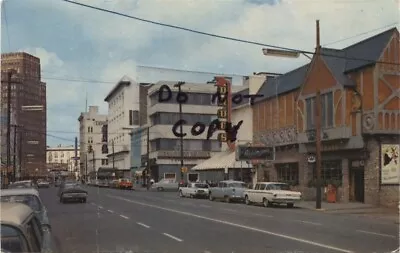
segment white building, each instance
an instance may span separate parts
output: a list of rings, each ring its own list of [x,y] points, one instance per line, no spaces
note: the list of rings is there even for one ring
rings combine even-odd
[[[56,147],[47,147],[46,154],[46,158],[47,168],[53,170],[66,170],[69,172],[78,173],[80,164],[79,157],[80,159],[79,146],[77,149],[77,154],[75,154],[75,148],[73,145],[65,146],[59,145]]]
[[[227,174],[229,179],[249,181],[254,177],[251,171],[252,165],[242,161],[236,161],[236,156],[235,151],[230,151],[226,143],[222,144],[222,152],[199,164],[194,167],[193,170],[199,173],[201,180],[209,180],[216,181],[224,179]],[[245,145],[253,142],[253,112],[249,99],[243,99],[241,103],[237,104],[233,104],[231,122],[236,125],[238,122],[243,121],[237,133],[236,147],[239,145]],[[233,92],[235,94],[247,95],[252,94],[256,94],[266,79],[267,75],[265,74],[248,76],[244,81],[244,86],[234,87]]]
[[[81,164],[80,162],[82,176],[91,174],[98,171],[99,167],[108,167],[107,151],[106,153],[102,148],[103,143],[102,140],[103,135],[102,132],[103,125],[107,126],[107,115],[99,114],[99,106],[89,106],[88,112],[81,113],[80,117],[78,119],[80,125],[79,128],[80,133],[79,142],[81,158]]]
[[[156,180],[163,178],[170,178],[180,180],[181,171],[180,148],[180,138],[174,135],[172,130],[173,126],[179,119],[179,104],[176,100],[176,95],[179,89],[173,86],[178,82],[164,81],[160,81],[152,86],[148,92],[148,111],[150,131],[150,159],[156,158],[156,164],[151,169],[152,177]],[[216,88],[214,84],[196,83],[186,83],[180,87],[188,96],[188,101],[182,105],[182,118],[187,121],[183,128],[183,132],[187,134],[184,138],[183,143],[184,166],[189,170],[196,165],[208,159],[216,153],[221,152],[221,144],[217,139],[216,133],[207,141],[207,131],[211,122],[217,118],[217,108],[216,103],[212,103],[212,95],[216,93]],[[160,102],[158,101],[160,86],[167,85],[173,94],[169,101]],[[195,136],[191,134],[191,129],[196,122],[203,122],[206,126],[205,130],[202,134]],[[237,86],[232,88],[236,90]],[[190,173],[184,175],[189,176]]]
[[[131,138],[129,134],[133,128],[137,128],[140,124],[140,110],[139,95],[140,93],[139,84],[127,76],[124,76],[109,93],[104,100],[108,103],[108,152],[109,150],[108,158],[109,164],[116,169],[126,171],[126,174],[129,174],[131,163],[130,149],[131,145]]]

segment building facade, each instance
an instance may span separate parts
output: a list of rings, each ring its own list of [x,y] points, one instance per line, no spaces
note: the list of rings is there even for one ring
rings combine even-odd
[[[397,206],[399,197],[399,162],[400,100],[399,95],[400,71],[399,67],[400,55],[399,32],[394,28],[355,44],[340,50],[321,47],[321,55],[315,55],[310,63],[276,78],[265,82],[259,93],[264,94],[264,98],[259,100],[253,108],[253,119],[254,137],[253,142],[276,147],[275,160],[258,164],[258,180],[284,181],[293,185],[303,192],[305,198],[310,200],[315,199],[315,182],[316,178],[315,163],[315,99],[317,91],[321,91],[322,157],[321,175],[324,186],[333,185],[337,187],[337,201],[342,202],[354,201],[383,206]]]
[[[80,161],[79,146],[75,151],[75,147],[73,145],[67,146],[58,145],[57,147],[47,147],[46,153],[46,157],[47,168],[53,171],[59,171],[57,170],[67,171],[77,176],[80,170]]]
[[[130,176],[131,159],[130,150],[131,146],[129,133],[134,129],[140,126],[140,121],[142,117],[140,117],[140,105],[139,101],[140,85],[130,78],[125,75],[115,86],[106,97],[105,100],[108,104],[108,156],[109,164],[113,164],[114,169],[122,170],[126,176]]]
[[[164,81],[160,81],[152,86],[149,90],[148,95],[148,107],[150,142],[150,159],[157,162],[151,165],[151,176],[156,180],[164,178],[170,178],[180,180],[181,165],[180,142],[180,138],[175,135],[172,130],[174,125],[180,119],[179,110],[179,104],[177,100],[178,89],[174,85],[178,82]],[[183,140],[183,146],[184,166],[189,170],[196,165],[210,158],[212,155],[221,151],[221,144],[217,139],[217,134],[215,134],[207,141],[207,133],[209,124],[217,117],[217,107],[216,103],[212,103],[212,95],[216,93],[216,87],[212,84],[202,84],[186,83],[180,87],[188,96],[187,102],[182,105],[182,118],[186,121],[183,125],[183,131],[186,135]],[[204,132],[199,135],[195,136],[190,132],[196,122],[201,122],[206,126]],[[160,88],[164,85],[169,87],[171,97],[167,100],[168,93],[164,88],[162,92],[165,101],[159,101]],[[179,126],[176,130],[179,131]]]
[[[41,81],[41,72],[40,59],[36,57],[23,52],[11,53],[2,54],[1,65],[1,103],[0,101],[2,118],[7,120],[2,120],[3,124],[7,122],[8,86],[9,77],[7,72],[12,72],[11,81],[11,110],[14,117],[12,120],[14,123],[12,129],[17,132],[16,139],[16,157],[21,157],[19,165],[21,167],[20,176],[25,177],[46,173],[46,109],[46,84]],[[7,150],[3,140],[6,140],[7,131],[7,127],[2,127],[1,131],[2,137],[2,159],[4,163],[7,158]],[[30,106],[36,106],[36,110],[26,109]]]
[[[89,106],[88,112],[81,113],[80,117],[78,118],[79,124],[79,131],[80,161],[80,176],[87,177],[90,173],[97,172],[99,168],[104,167],[108,167],[107,150],[104,150],[103,144],[108,143],[103,141],[103,136],[102,132],[105,125],[107,128],[107,115],[101,114],[99,112],[99,106]]]

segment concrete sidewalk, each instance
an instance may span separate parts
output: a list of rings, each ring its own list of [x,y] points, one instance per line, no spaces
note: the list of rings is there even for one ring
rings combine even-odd
[[[389,208],[377,207],[372,205],[360,203],[353,202],[349,203],[332,203],[322,202],[321,206],[322,208],[318,210],[316,208],[316,201],[303,201],[296,204],[297,207],[306,209],[328,213],[337,214],[349,214],[374,218],[384,219],[392,221],[399,224],[399,210],[396,208]]]

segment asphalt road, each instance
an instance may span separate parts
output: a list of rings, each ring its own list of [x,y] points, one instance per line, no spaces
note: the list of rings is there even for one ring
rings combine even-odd
[[[120,252],[151,253],[291,253],[358,252],[356,253],[389,252],[398,247],[399,230],[398,225],[383,219],[375,219],[338,214],[328,214],[321,212],[297,208],[269,208],[197,199],[179,198],[176,192],[139,192],[102,188],[88,187],[89,195],[87,204],[76,203],[60,204],[56,196],[56,188],[40,189],[42,199],[48,209],[54,235],[62,253]]]

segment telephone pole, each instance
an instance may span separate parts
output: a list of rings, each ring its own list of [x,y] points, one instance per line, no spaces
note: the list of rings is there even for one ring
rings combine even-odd
[[[115,153],[114,144],[114,140],[112,140],[112,155],[113,153],[112,158],[112,164],[113,172],[115,169],[115,158],[114,151]]]
[[[321,96],[319,88],[316,93],[315,104],[315,123],[316,145],[316,174],[317,178],[316,185],[316,209],[321,209],[322,196],[321,173],[321,117]],[[319,19],[316,22],[316,53],[315,57],[320,58],[320,34]]]
[[[12,125],[12,126],[14,130],[13,148],[13,176],[12,181],[15,182],[16,180],[16,169],[17,165],[16,161],[17,151],[16,147],[17,145],[17,125]]]
[[[7,76],[8,77],[7,84],[7,158],[6,171],[3,180],[5,186],[5,179],[8,175],[8,172],[11,165],[11,80],[13,72],[12,71],[8,71]]]
[[[181,134],[180,139],[180,158],[181,162],[180,173],[180,178],[182,182],[184,178],[183,170],[182,172],[182,170],[184,166],[184,159],[183,142],[183,137]],[[174,85],[174,87],[178,87],[178,93],[181,93],[181,86],[185,84],[185,82],[178,82],[178,83]],[[180,101],[179,106],[179,117],[181,121],[182,119],[182,104]],[[183,126],[184,125],[180,124],[180,133],[183,133]]]
[[[150,169],[150,158],[149,154],[150,150],[150,127],[147,127],[146,133],[147,132],[146,142],[147,154],[146,153],[147,158],[146,167],[147,173],[147,177],[146,184],[148,190],[150,187],[150,178],[151,174]]]
[[[19,166],[18,181],[21,178],[22,174],[22,151],[23,135],[23,131],[20,131],[19,134],[19,156],[18,154],[19,160]]]

